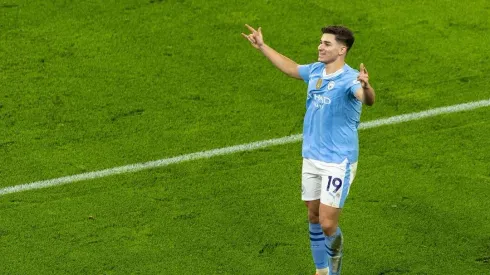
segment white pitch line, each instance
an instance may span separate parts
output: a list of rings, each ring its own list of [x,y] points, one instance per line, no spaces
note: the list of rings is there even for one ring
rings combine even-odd
[[[139,163],[97,171],[84,173],[47,180],[39,181],[23,184],[7,187],[0,189],[0,196],[3,195],[25,191],[72,183],[80,181],[100,178],[120,174],[135,172],[154,168],[167,166],[171,164],[229,154],[246,151],[250,151],[271,146],[292,143],[302,140],[302,134],[298,134],[280,138],[261,141],[228,147],[199,152],[168,158],[143,163]],[[490,100],[485,100],[467,103],[432,109],[420,112],[407,114],[361,123],[358,129],[367,129],[387,125],[400,123],[439,115],[464,111],[490,106]]]

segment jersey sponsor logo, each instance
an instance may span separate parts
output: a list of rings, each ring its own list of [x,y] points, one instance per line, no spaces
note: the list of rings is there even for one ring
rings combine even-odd
[[[326,105],[331,104],[331,100],[329,97],[321,95],[315,94],[314,93],[313,98],[314,102],[313,103],[316,108],[320,109],[324,107]]]
[[[328,91],[329,90],[332,90],[334,88],[335,84],[335,82],[334,81],[330,81],[327,86]]]

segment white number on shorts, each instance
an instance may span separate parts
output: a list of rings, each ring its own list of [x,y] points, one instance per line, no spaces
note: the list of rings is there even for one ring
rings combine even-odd
[[[328,176],[328,182],[327,186],[326,191],[329,191],[331,185],[335,188],[334,193],[338,191],[342,185],[342,180],[339,178],[333,178],[332,180],[332,176]]]

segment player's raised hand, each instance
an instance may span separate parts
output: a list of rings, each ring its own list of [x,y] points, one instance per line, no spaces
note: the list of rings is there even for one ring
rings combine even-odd
[[[256,30],[247,24],[244,25],[249,29],[249,30],[251,33],[247,35],[245,33],[241,33],[243,37],[245,37],[251,44],[254,48],[258,49],[264,45],[263,36],[261,31],[261,27],[258,28],[258,30]]]
[[[368,72],[363,63],[361,63],[360,66],[359,74],[357,78],[357,79],[361,84],[363,88],[365,88],[369,86],[369,77]]]

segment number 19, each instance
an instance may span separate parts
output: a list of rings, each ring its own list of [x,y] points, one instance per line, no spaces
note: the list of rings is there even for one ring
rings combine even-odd
[[[335,188],[334,193],[338,191],[342,185],[342,180],[339,178],[332,178],[332,176],[328,176],[328,182],[326,190],[329,191],[331,185]]]

